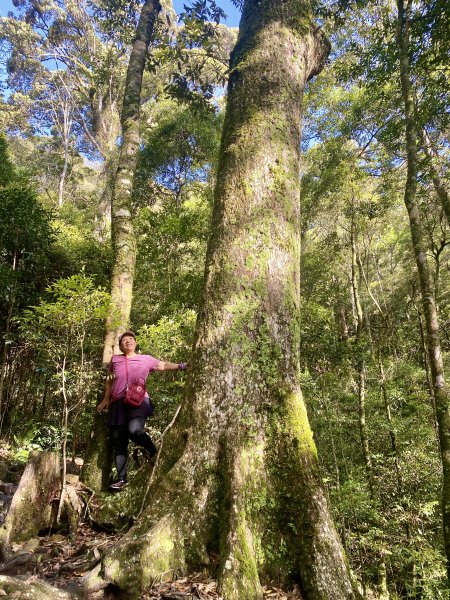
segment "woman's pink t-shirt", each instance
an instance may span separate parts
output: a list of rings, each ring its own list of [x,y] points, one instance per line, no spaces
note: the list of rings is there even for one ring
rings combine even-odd
[[[160,361],[152,356],[137,354],[130,358],[123,355],[117,355],[113,356],[109,366],[109,371],[114,374],[114,378],[111,390],[111,398],[113,401],[125,396],[127,384],[140,379],[146,381],[149,374],[155,370]],[[127,369],[128,371],[128,382],[127,379]],[[125,361],[127,361],[127,365],[125,367]],[[149,397],[147,392],[146,397]]]

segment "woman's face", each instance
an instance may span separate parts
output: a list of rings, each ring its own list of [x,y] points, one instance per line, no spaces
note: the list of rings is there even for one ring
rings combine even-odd
[[[127,353],[134,352],[137,344],[135,339],[132,336],[126,335],[121,339],[120,345],[120,349],[126,354]]]

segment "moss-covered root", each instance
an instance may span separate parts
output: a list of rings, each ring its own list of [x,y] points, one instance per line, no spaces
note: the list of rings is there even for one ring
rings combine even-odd
[[[159,520],[147,533],[135,537],[125,536],[106,556],[103,563],[103,578],[109,583],[113,583],[130,595],[137,594],[155,581],[171,579],[175,572],[184,571],[185,565],[183,538],[179,530],[174,516],[168,515]]]
[[[236,525],[229,533],[229,552],[224,558],[221,568],[219,582],[219,586],[224,600],[262,600],[263,596],[262,589],[260,584],[252,541],[252,535],[250,530],[247,526],[243,515],[236,515]]]
[[[233,454],[226,469],[228,477],[224,480],[228,482],[222,503],[222,529],[220,542],[221,548],[221,561],[219,573],[219,586],[224,600],[262,600],[263,595],[258,573],[252,533],[246,519],[245,504],[245,485],[247,466],[247,453],[237,450]]]
[[[357,596],[353,588],[347,561],[331,517],[327,497],[322,485],[316,450],[303,399],[300,390],[288,395],[279,412],[272,422],[274,437],[273,441],[278,453],[277,465],[275,474],[281,528],[295,566],[295,570],[300,574],[302,587],[308,600],[354,600]]]

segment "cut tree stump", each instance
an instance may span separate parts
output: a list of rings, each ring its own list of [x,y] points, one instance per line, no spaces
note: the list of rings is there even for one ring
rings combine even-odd
[[[44,452],[32,451],[29,456],[28,462],[12,501],[4,523],[0,530],[0,547],[4,557],[8,556],[8,550],[12,543],[19,543],[36,536],[39,532],[53,526],[58,504],[51,501],[59,498],[61,487],[60,462],[59,455],[52,452]]]

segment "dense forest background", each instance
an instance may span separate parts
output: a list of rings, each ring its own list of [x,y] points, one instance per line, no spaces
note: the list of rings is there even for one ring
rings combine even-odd
[[[328,66],[308,85],[304,109],[302,189],[301,307],[302,329],[302,384],[336,523],[353,570],[366,598],[448,598],[448,585],[442,527],[442,463],[439,449],[438,410],[427,338],[429,334],[404,194],[412,158],[408,126],[415,127],[415,197],[440,331],[440,347],[447,372],[450,358],[449,103],[449,4],[442,0],[397,3],[381,0],[316,4],[317,18],[332,43]],[[109,313],[112,258],[110,227],[111,176],[117,163],[121,135],[120,118],[130,46],[139,10],[139,2],[15,0],[12,12],[0,20],[1,57],[5,68],[0,110],[0,430],[3,453],[24,462],[32,449],[57,449],[67,442],[69,456],[83,455],[102,385],[102,354],[105,316]],[[146,65],[140,113],[141,144],[133,191],[133,217],[137,256],[130,326],[137,334],[141,351],[177,363],[189,356],[201,290],[221,129],[229,55],[238,31],[226,25],[220,2],[193,2],[178,18],[170,0],[164,0]],[[172,418],[180,400],[184,381],[167,373],[151,383],[156,411],[149,428],[156,441]],[[409,61],[410,108],[402,91],[401,64],[406,55]]]

